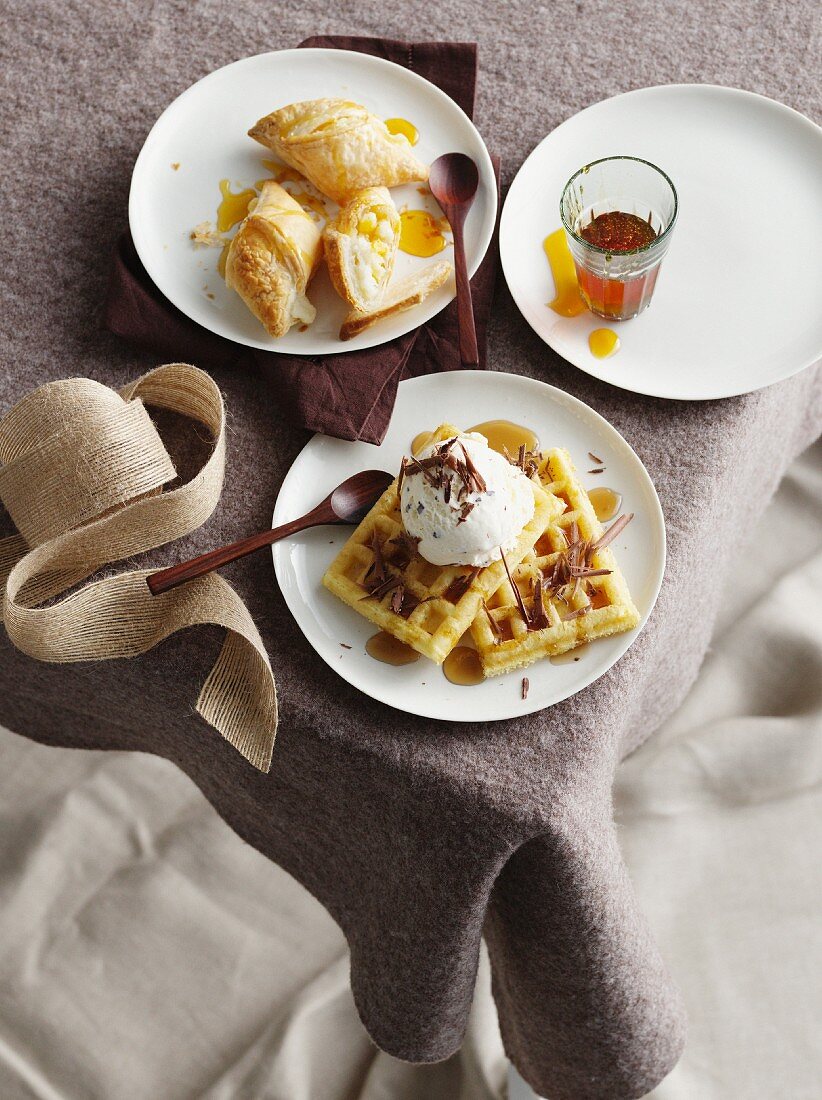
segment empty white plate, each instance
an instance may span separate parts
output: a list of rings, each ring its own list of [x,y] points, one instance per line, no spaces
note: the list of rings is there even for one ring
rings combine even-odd
[[[529,155],[510,188],[501,219],[500,244],[503,270],[516,303],[531,327],[560,355],[591,375],[633,392],[672,399],[703,400],[747,393],[793,375],[822,356],[822,130],[795,110],[753,93],[715,86],[675,85],[632,91],[591,106],[557,127]],[[587,312],[573,318],[561,318],[546,305],[554,297],[554,285],[543,247],[544,237],[561,226],[559,203],[564,184],[577,169],[597,159],[621,154],[643,158],[659,166],[672,180],[679,195],[679,215],[649,309],[631,321],[610,323]],[[620,336],[621,348],[613,357],[599,361],[588,347],[588,333],[598,327],[610,327]]]
[[[246,133],[259,118],[288,103],[326,97],[340,97],[359,102],[383,118],[405,118],[414,124],[420,136],[414,153],[426,164],[448,151],[466,152],[477,163],[481,179],[477,197],[466,223],[466,254],[470,274],[478,268],[493,234],[497,207],[496,187],[491,159],[474,125],[451,98],[424,78],[391,62],[356,52],[327,49],[296,49],[252,56],[217,70],[187,89],[164,111],[149,134],[134,166],[129,203],[129,222],[136,249],[150,277],[166,297],[193,321],[229,340],[265,350],[304,355],[324,355],[373,347],[419,326],[443,309],[455,295],[454,277],[418,307],[389,318],[343,344],[337,336],[348,307],[335,292],[323,266],[309,287],[309,297],[317,309],[317,320],[303,332],[296,328],[280,339],[271,338],[217,271],[220,248],[195,248],[189,236],[193,227],[205,221],[215,222],[220,197],[219,182],[227,178],[234,193],[272,174],[262,163],[274,157]],[[442,214],[429,194],[420,195],[417,183],[391,189],[396,205]],[[394,280],[439,259],[453,260],[451,245],[437,256],[426,260],[398,253]]]
[[[402,381],[388,433],[381,447],[315,435],[302,451],[283,482],[272,519],[276,526],[306,513],[345,478],[363,469],[397,470],[415,435],[447,421],[465,428],[493,419],[506,419],[534,430],[544,447],[563,446],[569,450],[587,488],[606,485],[623,493],[623,511],[633,511],[636,516],[612,545],[642,618],[638,629],[592,643],[575,663],[556,665],[544,659],[525,670],[490,679],[471,687],[455,686],[446,679],[441,668],[426,659],[401,667],[391,667],[368,656],[364,644],[378,629],[323,588],[321,578],[352,529],[335,525],[313,529],[273,545],[275,572],[288,607],[311,645],[340,676],[368,695],[401,710],[427,717],[460,722],[498,720],[538,711],[576,693],[600,677],[624,654],[643,626],[656,600],[665,566],[665,523],[657,495],[641,460],[614,427],[587,405],[551,386],[532,379],[495,372],[460,371]],[[585,473],[593,466],[588,451],[602,459],[607,471],[594,477]],[[521,698],[522,674],[529,676],[530,688],[526,701]]]

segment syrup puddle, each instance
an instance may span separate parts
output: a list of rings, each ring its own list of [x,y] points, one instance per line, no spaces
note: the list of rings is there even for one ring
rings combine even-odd
[[[425,258],[430,257],[444,250],[448,243],[443,233],[451,231],[444,216],[437,217],[426,210],[405,210],[400,213],[400,234],[399,249],[407,254]]]
[[[613,489],[605,487],[598,487],[587,491],[598,520],[604,523],[615,517],[622,505],[622,495]]]
[[[416,127],[408,120],[401,118],[392,118],[385,120],[386,129],[393,135],[401,134],[407,139],[412,146],[416,145],[419,139],[419,133]]]
[[[443,673],[450,682],[458,686],[474,686],[484,681],[484,676],[479,656],[475,649],[458,645],[448,654],[442,666]]]
[[[523,426],[507,420],[500,419],[481,423],[469,428],[467,432],[474,432],[484,436],[487,440],[490,448],[504,455],[507,449],[508,454],[515,457],[522,445],[526,451],[538,451],[540,446],[540,440],[533,431]]]
[[[384,631],[380,631],[367,640],[365,648],[367,653],[374,659],[386,664],[397,667],[413,663],[419,660],[421,655],[412,648]]]

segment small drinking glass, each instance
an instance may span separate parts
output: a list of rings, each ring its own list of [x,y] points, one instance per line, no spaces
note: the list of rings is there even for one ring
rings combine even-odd
[[[678,211],[678,198],[673,183],[662,170],[648,161],[628,156],[614,156],[592,162],[575,173],[564,187],[560,203],[561,216],[576,269],[580,293],[586,305],[594,314],[612,321],[632,319],[647,308],[653,294],[661,261],[667,252]],[[633,214],[651,227],[655,234],[646,244],[626,250],[602,247],[585,239],[581,234],[596,217],[611,212]]]

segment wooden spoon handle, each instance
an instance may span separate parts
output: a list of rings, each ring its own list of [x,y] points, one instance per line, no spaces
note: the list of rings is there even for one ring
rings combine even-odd
[[[329,522],[329,518],[312,512],[303,517],[276,528],[253,535],[152,574],[146,580],[152,595],[158,595],[173,589],[186,582],[209,573],[254,551],[290,535],[325,522]]]
[[[463,217],[455,217],[452,226],[454,241],[454,253],[457,293],[457,303],[460,357],[463,367],[478,367],[479,359],[471,290],[464,247]]]

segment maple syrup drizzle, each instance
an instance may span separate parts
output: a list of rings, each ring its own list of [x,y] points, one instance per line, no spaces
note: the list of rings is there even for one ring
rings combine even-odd
[[[327,211],[325,205],[322,200],[313,195],[308,192],[293,192],[292,196],[309,216],[315,215],[320,218],[327,218]]]
[[[589,498],[599,521],[606,522],[613,518],[620,510],[622,503],[622,495],[613,489],[605,487],[597,487],[588,491]]]
[[[245,189],[236,194],[231,191],[229,179],[223,179],[219,183],[222,199],[217,209],[217,230],[222,233],[227,231],[246,217],[250,202],[258,197],[253,189]]]
[[[448,243],[443,233],[451,231],[445,217],[438,217],[425,210],[405,210],[400,213],[400,234],[399,249],[407,254],[419,257],[430,257],[444,250]]]
[[[450,682],[458,686],[474,686],[484,681],[484,675],[479,656],[476,650],[465,646],[456,646],[448,655],[442,665],[444,675]]]
[[[560,654],[555,655],[548,657],[551,663],[557,665],[562,665],[574,663],[579,660],[588,650],[590,643],[584,643],[572,649]]]
[[[576,270],[568,244],[564,229],[560,228],[545,238],[543,245],[553,276],[555,287],[555,298],[547,304],[555,312],[565,317],[574,317],[585,311],[586,306],[580,296]]]
[[[365,648],[369,656],[383,663],[397,667],[415,662],[420,659],[420,654],[412,648],[386,632],[381,631],[368,639]]]
[[[226,241],[221,250],[217,265],[218,272],[223,279],[225,279],[226,266],[228,253],[230,247],[231,241]]]
[[[294,169],[279,162],[272,160],[262,160],[263,166],[271,172],[272,176],[276,182],[281,183],[288,181],[297,182],[304,182],[304,177]]]
[[[523,426],[504,419],[500,419],[481,423],[469,428],[467,432],[475,432],[485,437],[491,449],[503,455],[507,452],[514,457],[518,454],[520,447],[524,446],[526,451],[539,451],[540,445],[539,439],[533,431]]]
[[[412,146],[416,145],[419,139],[419,133],[416,127],[408,120],[401,118],[393,118],[385,120],[386,129],[393,135],[401,134],[407,139]]]
[[[416,435],[412,441],[410,450],[412,455],[416,456],[432,442],[435,433],[429,431],[424,431]]]
[[[598,610],[609,605],[610,601],[606,592],[602,587],[596,587],[589,594],[589,599],[591,610]]]
[[[619,350],[620,344],[620,340],[617,334],[612,330],[605,328],[599,328],[592,331],[589,335],[589,347],[593,355],[597,358],[603,359],[611,356]]]

